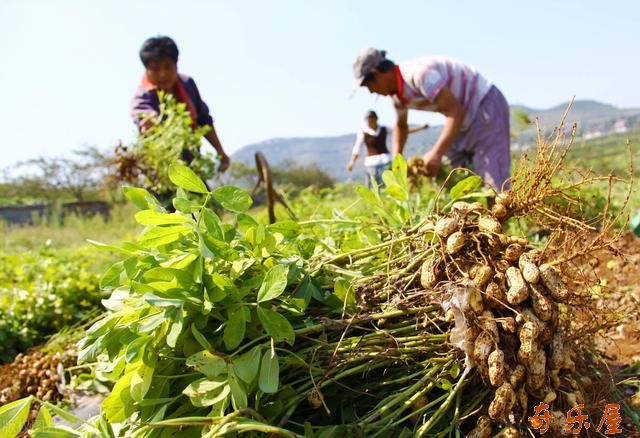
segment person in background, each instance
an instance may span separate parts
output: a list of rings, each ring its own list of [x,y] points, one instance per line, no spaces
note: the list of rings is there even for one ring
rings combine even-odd
[[[359,156],[361,149],[366,148],[367,155],[364,162],[367,175],[368,186],[372,186],[371,180],[376,182],[378,186],[382,185],[382,173],[386,170],[391,168],[391,156],[387,148],[387,128],[378,124],[378,116],[372,109],[366,113],[365,118],[367,125],[357,132],[356,140],[352,152],[351,158],[347,166],[347,170],[351,172]],[[428,127],[426,124],[418,127],[409,129],[409,133],[417,132],[424,129]]]
[[[431,56],[397,64],[386,58],[386,52],[371,47],[360,51],[353,65],[356,87],[365,86],[372,93],[391,97],[397,114],[396,124],[393,133],[393,154],[402,154],[409,130],[408,125],[408,110],[412,109],[442,113],[446,118],[442,131],[432,148],[423,157],[426,174],[435,175],[440,167],[444,155],[448,156],[453,166],[470,168],[483,178],[485,182],[497,190],[508,188],[511,162],[510,147],[509,106],[501,91],[471,67],[451,58]]]
[[[222,173],[229,167],[230,161],[217,135],[208,107],[201,97],[195,82],[191,77],[178,72],[177,64],[179,51],[175,42],[167,36],[160,36],[147,39],[140,50],[139,55],[145,70],[137,89],[131,101],[130,110],[131,116],[141,133],[153,126],[155,115],[159,115],[159,101],[157,92],[161,90],[174,96],[176,100],[185,104],[191,116],[193,127],[206,126],[212,127],[205,137],[217,152],[220,163],[219,169]],[[182,157],[188,164],[195,158],[186,151]]]

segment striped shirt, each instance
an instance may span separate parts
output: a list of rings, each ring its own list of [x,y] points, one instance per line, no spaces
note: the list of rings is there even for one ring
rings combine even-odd
[[[471,67],[451,58],[439,56],[429,56],[401,63],[396,68],[396,74],[398,82],[398,94],[392,96],[397,111],[403,111],[407,109],[416,109],[428,111],[436,111],[435,100],[441,90],[445,85],[449,88],[454,96],[463,106],[465,110],[465,117],[461,130],[466,132],[475,116],[480,103],[493,85]]]

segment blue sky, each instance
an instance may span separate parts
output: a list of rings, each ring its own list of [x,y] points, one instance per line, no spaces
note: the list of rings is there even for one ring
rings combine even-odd
[[[542,108],[556,105],[576,95],[577,99],[594,99],[624,107],[640,106],[638,39],[636,27],[640,17],[639,1],[389,1],[303,0],[253,1],[144,1],[0,0],[0,79],[3,101],[0,107],[0,168],[39,155],[65,154],[87,143],[110,148],[120,139],[130,141],[135,133],[128,115],[128,102],[143,71],[137,55],[141,43],[149,36],[166,33],[176,40],[181,51],[179,69],[193,76],[212,111],[222,143],[230,153],[244,145],[276,137],[337,135],[355,131],[367,109],[376,109],[385,125],[393,122],[393,113],[387,98],[376,98],[363,89],[350,100],[353,58],[361,47],[372,46],[388,50],[388,58],[398,61],[429,54],[450,55],[469,63],[502,89],[509,101]],[[413,112],[409,123],[440,122],[437,116]]]

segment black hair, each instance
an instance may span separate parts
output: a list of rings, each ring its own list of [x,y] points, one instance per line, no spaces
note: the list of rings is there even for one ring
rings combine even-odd
[[[365,119],[372,117],[373,118],[378,119],[378,117],[375,111],[371,110],[369,110],[365,115]]]
[[[380,62],[376,68],[379,72],[384,73],[393,69],[395,65],[393,61],[386,59],[384,59],[384,60]]]
[[[395,64],[392,60],[384,59],[374,68],[381,73],[387,72],[393,69]],[[368,82],[373,80],[375,76],[373,71],[370,71],[364,78],[362,82],[363,85]]]
[[[145,67],[152,61],[156,61],[167,58],[170,59],[177,64],[179,51],[177,45],[170,37],[164,36],[148,38],[143,44],[140,50],[139,55],[142,62]]]

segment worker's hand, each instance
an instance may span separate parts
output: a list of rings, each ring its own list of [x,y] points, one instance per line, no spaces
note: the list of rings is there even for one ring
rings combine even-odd
[[[140,120],[140,132],[143,133],[147,131],[153,127],[156,123],[156,117],[152,114],[151,113],[146,115]]]
[[[219,156],[220,161],[219,170],[220,172],[224,172],[229,168],[230,162],[230,158],[224,153]]]
[[[354,164],[353,162],[349,162],[347,166],[348,173],[349,172],[351,172],[353,168]]]
[[[438,151],[433,148],[423,156],[424,168],[428,176],[433,176],[437,175],[439,169],[440,169],[442,162],[442,154]]]

